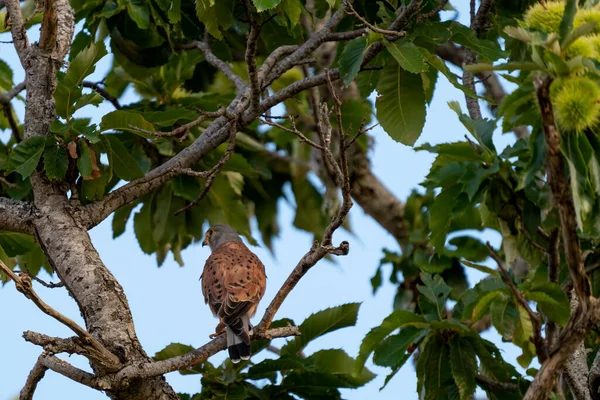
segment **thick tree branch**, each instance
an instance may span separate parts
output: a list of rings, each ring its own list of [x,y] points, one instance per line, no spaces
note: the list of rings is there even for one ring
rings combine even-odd
[[[27,378],[26,382],[24,386],[20,392],[19,400],[33,400],[33,395],[38,384],[44,376],[48,368],[42,364],[42,355],[40,355],[37,360],[34,366],[30,372]]]
[[[5,0],[5,5],[7,9],[7,18],[10,18],[10,24],[13,43],[22,64],[25,68],[26,54],[30,47],[29,41],[26,33],[19,0]]]
[[[58,312],[51,307],[42,300],[33,289],[31,285],[31,279],[26,275],[18,276],[7,266],[0,260],[0,270],[13,280],[18,291],[33,302],[41,311],[55,319],[66,326],[79,336],[92,350],[96,355],[96,359],[104,365],[109,370],[117,370],[120,366],[120,362],[118,358],[104,347],[100,342],[72,320]]]
[[[30,203],[12,199],[0,197],[0,229],[5,230],[30,234],[33,234],[34,230],[32,223],[34,216],[34,208]]]
[[[101,379],[105,384],[114,388],[132,379],[141,379],[156,376],[190,367],[206,360],[210,357],[226,348],[226,339],[225,335],[221,335],[199,348],[183,355],[159,361],[149,362],[129,365],[113,375],[109,375]],[[296,336],[300,334],[298,328],[293,326],[271,329],[265,332],[259,332],[255,330],[251,336],[252,340],[269,339],[283,337]]]
[[[98,378],[94,375],[75,367],[68,363],[52,355],[43,353],[38,360],[42,366],[69,378],[74,381],[94,389],[103,390],[110,389],[103,380]]]
[[[15,97],[21,92],[26,89],[26,84],[25,82],[21,82],[21,83],[17,85],[6,93],[0,93],[0,104],[8,104]]]

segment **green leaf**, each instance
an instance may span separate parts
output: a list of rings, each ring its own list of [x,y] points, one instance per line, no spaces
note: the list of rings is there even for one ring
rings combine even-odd
[[[404,144],[412,146],[420,136],[425,122],[426,110],[426,100],[420,75],[412,74],[403,70],[395,60],[389,60],[382,73],[377,88],[379,95],[376,100],[377,118],[386,132],[391,138]]]
[[[103,41],[96,43],[92,43],[85,49],[78,53],[76,57],[69,63],[69,66],[61,82],[64,85],[68,88],[72,88],[80,85],[84,78],[94,72],[96,63],[107,54],[107,50]]]
[[[350,303],[326,309],[311,315],[299,326],[301,336],[296,337],[284,347],[287,354],[296,354],[303,350],[309,342],[327,333],[346,327],[355,325],[357,318],[360,303]],[[281,352],[284,353],[283,347]]]
[[[560,24],[559,31],[559,35],[562,41],[561,45],[565,43],[564,42],[572,28],[574,19],[577,12],[577,0],[566,0],[565,5],[565,10]]]
[[[477,370],[476,354],[471,344],[459,335],[455,335],[450,342],[450,361],[452,370],[452,374],[460,392],[460,399],[465,400],[475,393],[476,386],[475,377]]]
[[[533,288],[534,289],[524,291],[523,293],[526,299],[536,302],[543,313],[552,321],[564,327],[570,316],[570,306],[568,297],[558,284],[549,282],[546,282]]]
[[[189,352],[194,350],[194,346],[186,345],[179,343],[171,343],[162,350],[156,353],[153,359],[157,361],[164,360],[174,357],[189,353]]]
[[[252,0],[252,1],[256,8],[258,12],[260,12],[271,9],[275,7],[280,4],[282,0]]]
[[[135,158],[130,154],[117,135],[112,135],[103,135],[104,143],[107,148],[107,152],[110,164],[117,176],[122,179],[128,181],[132,181],[136,179],[141,178],[144,174]]]
[[[290,22],[290,27],[295,27],[299,20],[303,10],[303,6],[300,0],[282,0],[280,4],[281,8],[287,16]]]
[[[16,257],[27,253],[31,251],[37,245],[33,237],[28,235],[13,232],[5,231],[0,231],[0,245],[8,257]]]
[[[64,147],[53,145],[46,147],[44,154],[44,168],[48,179],[53,180],[61,180],[65,177],[68,166],[68,158],[67,153]]]
[[[154,228],[152,233],[155,243],[160,244],[167,244],[172,238],[167,236],[167,227],[170,217],[172,217],[171,208],[172,191],[170,185],[163,185],[163,186],[158,193],[156,199],[156,209],[153,218],[153,224]]]
[[[13,172],[17,172],[24,178],[28,177],[36,168],[38,164],[45,147],[46,137],[44,136],[33,136],[18,144],[15,148],[13,148],[8,160],[7,173]]]
[[[145,254],[153,254],[156,250],[156,245],[152,236],[152,223],[151,202],[150,200],[146,200],[141,210],[134,215],[134,231],[140,247]]]
[[[172,0],[171,3],[168,13],[169,22],[172,24],[178,24],[181,19],[181,0]]]
[[[78,140],[77,145],[78,154],[77,163],[78,169],[82,177],[87,178],[92,174],[92,158],[89,146],[84,140]]]
[[[358,357],[356,359],[354,370],[355,375],[360,374],[369,356],[382,341],[390,334],[398,328],[403,328],[407,326],[412,326],[424,329],[427,328],[428,324],[423,316],[406,310],[396,310],[383,320],[382,324],[370,330],[363,340],[361,344]]]
[[[428,65],[424,62],[424,57],[419,48],[407,39],[401,39],[395,42],[391,42],[384,40],[383,42],[386,48],[404,70],[416,74],[423,72],[428,70]]]
[[[498,296],[502,294],[502,290],[492,291],[487,293],[480,298],[473,309],[473,312],[471,317],[471,321],[475,322],[482,318],[489,310],[492,303]]]
[[[118,237],[125,232],[127,222],[129,219],[131,213],[136,204],[131,204],[131,203],[127,205],[120,208],[115,211],[112,222],[113,234],[113,239]]]
[[[414,327],[408,327],[404,328],[401,328],[398,334],[390,336],[379,345],[377,347],[374,352],[373,363],[380,366],[384,366],[396,368],[400,368],[410,357],[413,353],[407,351],[410,345],[417,343],[428,334],[428,330]]]
[[[349,86],[359,72],[363,60],[364,52],[367,46],[367,37],[361,36],[347,43],[343,50],[339,60],[339,67],[340,75],[343,77],[345,86]]]
[[[451,291],[451,289],[444,281],[440,275],[433,276],[427,273],[422,273],[421,276],[424,285],[417,285],[417,289],[422,293],[429,302],[436,307],[436,311],[439,318],[441,320],[447,298]]]
[[[217,16],[216,10],[214,6],[214,0],[196,0],[196,14],[198,18],[204,25],[209,34],[219,40],[223,40],[223,36],[219,28],[219,22]]]
[[[498,331],[502,335],[504,339],[508,339],[512,337],[519,315],[517,310],[514,306],[513,302],[506,294],[495,298],[490,307],[490,312],[492,319],[492,324]]]
[[[293,370],[303,370],[305,365],[301,362],[295,359],[287,357],[282,357],[274,360],[271,359],[267,359],[250,367],[247,373],[250,379],[260,379],[268,377],[274,372]]]
[[[248,210],[246,206],[242,201],[242,191],[244,184],[244,179],[242,175],[236,172],[225,171],[220,173],[214,181],[212,186],[207,196],[213,206],[213,211],[208,217],[211,224],[220,223],[226,223],[233,227],[237,232],[245,236],[252,244],[254,241],[250,232]],[[201,207],[203,202],[198,205]]]
[[[316,371],[329,373],[342,378],[355,387],[360,387],[372,380],[376,376],[372,372],[365,368],[359,376],[352,376],[352,368],[355,361],[342,350],[338,349],[319,350],[307,358],[304,363],[307,369]]]
[[[154,125],[145,120],[142,115],[134,112],[119,110],[117,110],[104,115],[100,124],[100,131],[103,132],[109,130],[129,131],[146,138],[154,139],[154,136],[133,128],[138,128],[147,131],[154,132],[155,128]]]
[[[430,208],[430,220],[429,222],[431,234],[431,243],[437,251],[441,251],[445,246],[446,236],[449,230],[452,216],[452,211],[461,192],[461,188],[460,185],[454,185],[449,188],[442,190],[442,192],[436,196],[435,200]]]
[[[460,90],[471,97],[479,98],[480,97],[470,88],[459,83],[459,77],[450,71],[450,70],[442,59],[436,55],[426,53],[425,56],[426,59],[429,64],[443,74],[454,87]]]
[[[467,115],[462,113],[460,106],[457,101],[451,101],[447,103],[451,109],[456,112],[459,117],[459,119],[472,135],[479,143],[482,146],[486,147],[487,149],[495,154],[496,150],[493,141],[493,133],[496,127],[496,120],[490,120],[485,118],[474,120]]]
[[[150,27],[150,13],[147,4],[145,0],[120,0],[119,3],[125,3],[126,5],[128,14],[132,20],[136,23],[137,27],[141,29],[146,30]]]
[[[78,98],[74,105],[70,111],[71,114],[73,114],[78,110],[88,105],[92,105],[98,107],[102,103],[104,99],[97,93],[88,93],[90,94],[85,94]]]
[[[424,388],[425,396],[425,400],[430,400],[441,398],[447,398],[448,386],[452,381],[449,350],[448,347],[438,335],[433,335],[427,340],[417,361],[417,375],[418,379],[417,386],[417,392],[422,393]]]
[[[518,321],[513,338],[513,343],[520,347],[523,351],[522,355],[517,358],[518,363],[524,368],[528,367],[535,355],[535,347],[533,343],[533,327],[528,312],[518,303],[517,308],[519,315]]]

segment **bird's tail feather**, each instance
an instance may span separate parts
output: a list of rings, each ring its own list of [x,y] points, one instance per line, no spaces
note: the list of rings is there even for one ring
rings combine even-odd
[[[249,328],[250,330],[249,318],[246,314],[227,326],[227,345],[230,359],[233,363],[237,363],[241,360],[248,360],[250,357],[250,347]]]

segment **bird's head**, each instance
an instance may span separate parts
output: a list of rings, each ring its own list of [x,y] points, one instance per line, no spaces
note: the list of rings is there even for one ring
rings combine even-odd
[[[218,224],[212,226],[206,231],[204,239],[202,242],[202,246],[209,245],[212,251],[213,251],[220,246],[225,243],[230,242],[241,242],[241,239],[238,234],[233,228],[228,225],[224,224]]]

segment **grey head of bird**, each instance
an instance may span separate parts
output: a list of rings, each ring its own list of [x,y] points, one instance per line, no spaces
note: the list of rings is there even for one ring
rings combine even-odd
[[[223,244],[230,242],[242,242],[242,241],[238,234],[231,226],[224,224],[217,224],[212,226],[206,231],[202,246],[209,245],[212,251],[213,251]]]

